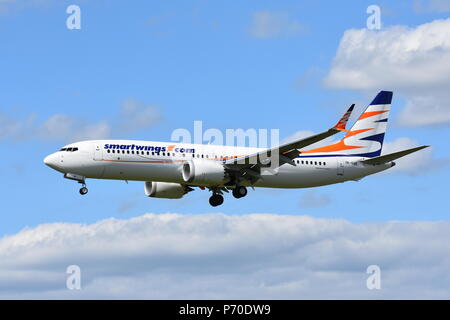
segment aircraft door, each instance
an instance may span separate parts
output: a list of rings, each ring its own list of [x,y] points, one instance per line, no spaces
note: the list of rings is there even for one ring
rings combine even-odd
[[[100,161],[103,160],[103,153],[102,149],[100,145],[94,145],[94,155],[93,159],[96,161]]]
[[[337,162],[337,175],[342,176],[344,175],[344,161],[340,159],[338,159]]]

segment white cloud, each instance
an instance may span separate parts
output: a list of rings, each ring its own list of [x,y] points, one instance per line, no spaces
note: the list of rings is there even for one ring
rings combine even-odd
[[[0,112],[0,140],[7,139],[21,140],[26,138],[26,129],[33,124],[35,119],[35,115],[31,114],[21,121],[18,121],[11,117],[7,114],[3,112]]]
[[[450,123],[450,103],[449,105],[450,94],[441,94],[437,93],[434,95],[411,95],[407,102],[405,107],[400,114],[398,120],[399,124],[412,127],[419,126],[428,126],[441,125]]]
[[[121,133],[126,133],[135,132],[142,129],[153,125],[161,120],[161,116],[159,111],[159,107],[155,105],[147,105],[140,101],[135,99],[130,98],[125,100],[121,103],[120,110],[120,115],[118,121]]]
[[[401,124],[414,126],[450,123],[450,107],[448,103],[450,96],[448,89],[450,85],[450,18],[445,20],[437,20],[411,28],[400,26],[396,26],[377,31],[373,31],[365,29],[352,29],[345,32],[341,40],[329,74],[324,80],[324,84],[330,87],[363,90],[377,90],[384,89],[397,91],[407,99],[407,105],[400,117]]]
[[[43,123],[39,125],[36,129],[38,136],[45,140],[51,140],[76,141],[94,139],[103,139],[109,137],[111,132],[110,126],[107,122],[103,121],[95,124],[91,124],[76,117],[63,114],[57,114],[50,117]]]
[[[0,140],[6,140],[19,141],[36,139],[47,140],[56,140],[70,142],[93,139],[102,139],[109,138],[113,136],[119,137],[128,135],[156,124],[162,118],[159,111],[158,107],[151,105],[147,105],[135,99],[127,99],[122,102],[120,106],[119,112],[110,119],[94,122],[77,116],[59,113],[52,115],[40,123],[35,114],[30,114],[21,119],[17,119],[4,112],[0,112]]]
[[[305,26],[290,17],[289,14],[282,12],[258,11],[253,14],[251,25],[249,31],[251,35],[257,38],[271,38],[286,37],[298,35],[302,33],[306,30]]]
[[[437,20],[412,28],[397,26],[378,31],[373,31],[366,29],[352,29],[345,32],[341,41],[331,69],[325,80],[325,84],[336,88],[368,89],[388,87],[403,88],[416,88],[442,86],[450,81],[450,18],[445,20]]]
[[[149,214],[127,220],[108,219],[89,225],[58,223],[40,225],[0,239],[0,298],[253,298],[450,298],[449,258],[450,250],[448,239],[450,222],[394,222],[355,224],[342,220],[320,219],[304,216],[291,216],[268,214],[236,215],[210,214],[202,215]],[[366,267],[373,264],[380,265],[382,272],[382,291],[366,290]],[[82,291],[72,291],[65,289],[67,265],[78,264],[81,269]]]

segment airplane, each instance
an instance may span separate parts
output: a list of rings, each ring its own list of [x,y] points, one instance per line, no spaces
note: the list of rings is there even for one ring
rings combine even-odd
[[[247,187],[256,188],[308,188],[328,185],[350,181],[357,181],[367,176],[389,169],[395,165],[394,160],[430,146],[425,145],[385,155],[381,154],[393,93],[389,91],[380,91],[350,129],[345,128],[354,107],[353,103],[336,125],[327,130],[309,137],[282,144],[272,148],[257,148],[149,141],[123,140],[94,140],[72,143],[49,155],[44,159],[44,163],[51,168],[64,174],[64,178],[74,180],[82,184],[79,193],[83,195],[87,194],[86,179],[106,179],[144,182],[144,194],[149,197],[172,199],[179,199],[197,188],[212,192],[208,202],[214,207],[222,204],[224,200],[223,194],[231,191],[234,198],[244,198],[247,194]],[[306,149],[311,145],[334,135],[342,131],[346,135],[340,140],[324,146]],[[269,168],[276,169],[271,171],[267,174]]]

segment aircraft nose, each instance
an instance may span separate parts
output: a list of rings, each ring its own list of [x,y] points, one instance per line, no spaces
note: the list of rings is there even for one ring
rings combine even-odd
[[[45,157],[43,161],[45,165],[46,165],[53,169],[57,169],[57,163],[56,159],[55,154],[51,154],[46,157]]]
[[[46,156],[43,161],[45,165],[46,163],[47,167],[50,163],[50,156]]]

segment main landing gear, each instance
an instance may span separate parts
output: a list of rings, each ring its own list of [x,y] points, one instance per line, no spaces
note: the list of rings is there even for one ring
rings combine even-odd
[[[209,198],[209,202],[211,206],[215,207],[221,205],[224,201],[223,195],[217,193],[213,193],[213,195]]]
[[[224,198],[222,194],[222,190],[223,190],[227,192],[229,190],[216,188],[211,190],[213,193],[209,200],[210,205],[214,207],[221,205],[224,201]],[[241,198],[246,196],[247,194],[247,188],[243,186],[237,186],[233,189],[232,193],[235,198]]]
[[[244,186],[235,186],[237,187],[233,189],[232,193],[235,198],[241,198],[246,196],[247,194],[247,188]]]

